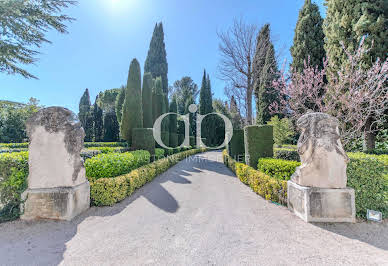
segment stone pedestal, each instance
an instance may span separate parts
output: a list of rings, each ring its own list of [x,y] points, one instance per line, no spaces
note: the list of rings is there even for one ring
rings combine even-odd
[[[80,152],[83,147],[85,133],[80,123],[75,116],[70,110],[60,107],[51,107],[42,109],[32,116],[27,122],[27,132],[30,140],[29,149],[29,165],[28,188],[22,195],[24,202],[21,207],[23,212],[21,219],[29,220],[34,219],[47,219],[70,220],[90,207],[90,186],[85,176],[85,170]]]
[[[287,192],[288,198],[288,208],[294,213],[306,222],[346,222],[355,223],[355,198],[354,189],[348,188],[333,189],[329,188],[307,187],[299,185],[291,181],[288,181],[288,188]]]

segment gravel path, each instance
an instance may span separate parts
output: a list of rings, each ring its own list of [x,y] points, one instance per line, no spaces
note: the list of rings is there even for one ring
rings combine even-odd
[[[31,222],[16,221],[0,225],[0,264],[25,265],[146,265],[297,265],[388,265],[388,223],[328,224],[308,224],[293,215],[284,207],[265,201],[240,182],[221,162],[221,152],[208,152],[199,156],[194,160],[184,160],[139,190],[134,195],[113,207],[93,208],[71,222],[55,222],[51,221]]]

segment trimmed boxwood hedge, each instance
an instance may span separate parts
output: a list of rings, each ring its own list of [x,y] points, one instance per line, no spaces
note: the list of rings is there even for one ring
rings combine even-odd
[[[288,148],[274,148],[274,158],[287,160],[300,161],[300,157],[296,149]]]
[[[296,167],[300,166],[300,162],[279,159],[267,158],[260,158],[258,161],[257,169],[262,172],[274,178],[282,180],[290,180],[291,175],[295,172]]]
[[[89,178],[96,179],[106,177],[113,177],[125,174],[136,168],[146,164],[150,162],[150,155],[148,151],[141,150],[137,151],[123,153],[100,154],[92,158],[85,161],[85,165],[86,175]]]
[[[273,157],[273,127],[269,125],[262,125],[260,126],[246,126],[244,129],[244,138],[245,156],[245,160],[246,164],[252,167],[257,168],[257,162],[259,158],[268,157]]]
[[[111,206],[129,196],[137,189],[141,187],[148,182],[152,181],[156,176],[162,173],[182,159],[200,152],[204,152],[206,149],[194,149],[182,152],[181,152],[169,157],[161,159],[136,169],[124,175],[112,178],[89,179],[91,188],[91,201],[94,206]]]
[[[227,146],[228,146],[228,154],[234,158],[236,159],[236,158],[240,157],[245,154],[244,141],[244,130],[242,129],[234,129],[233,131],[233,135],[230,141]]]
[[[85,148],[94,147],[126,147],[128,146],[127,142],[85,142],[84,145]]]
[[[153,135],[153,129],[151,128],[134,128],[132,131],[132,149],[135,150],[145,150],[149,152],[152,156],[155,152],[155,143]]]
[[[240,181],[247,185],[249,185],[253,191],[267,200],[279,203],[283,205],[287,205],[287,181],[273,178],[245,164],[236,162],[227,152],[225,149],[223,153],[224,164],[227,166],[236,174]]]

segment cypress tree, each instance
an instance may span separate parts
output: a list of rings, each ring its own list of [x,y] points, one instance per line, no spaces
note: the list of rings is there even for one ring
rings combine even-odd
[[[388,48],[388,2],[385,0],[376,0],[372,1],[362,0],[326,0],[325,4],[327,7],[326,17],[324,22],[325,44],[326,51],[330,64],[330,74],[336,73],[347,60],[347,56],[340,43],[343,42],[344,46],[351,52],[357,50],[360,41],[362,37],[366,36],[365,42],[371,49],[365,57],[364,63],[366,67],[370,66],[378,57],[382,60],[386,59]],[[373,47],[371,44],[373,40]]]
[[[201,115],[205,115],[213,112],[211,87],[210,80],[209,76],[207,75],[205,69],[204,71],[200,92],[199,108],[199,112]],[[214,135],[212,131],[213,131],[214,127],[214,120],[212,116],[208,116],[202,121],[201,132],[202,137],[206,138],[208,144],[212,144],[213,140],[212,136]]]
[[[121,127],[120,131],[123,138],[129,142],[131,142],[132,138],[132,130],[135,128],[143,128],[143,122],[142,106],[141,85],[141,78],[140,67],[139,63],[137,59],[133,59],[130,65],[126,90],[123,108]]]
[[[242,118],[239,110],[237,106],[237,103],[233,95],[232,96],[230,102],[229,113],[230,111],[232,123],[234,129],[241,129],[242,127]]]
[[[164,98],[162,90],[162,81],[161,77],[159,77],[154,80],[154,85],[152,93],[152,102],[153,120],[153,124],[159,116],[163,114],[164,104]]]
[[[116,98],[115,105],[115,110],[118,123],[121,125],[122,113],[123,105],[125,97],[125,93],[126,89],[124,86],[122,86]]]
[[[93,123],[91,123],[90,119],[91,103],[90,98],[89,91],[87,88],[80,99],[79,108],[79,112],[78,117],[85,132],[85,141],[90,141],[92,140],[93,130]]]
[[[116,113],[113,111],[109,111],[104,114],[103,125],[104,123],[104,135],[103,140],[106,142],[111,142],[118,141],[119,139],[119,124],[117,120]]]
[[[170,115],[169,131],[172,133],[177,133],[177,116],[175,115]],[[177,106],[176,95],[174,94],[171,100],[169,107],[169,112],[173,113],[177,113]]]
[[[261,59],[256,61],[259,63],[256,65],[255,76],[254,88],[255,92],[256,106],[256,123],[262,125],[271,119],[271,114],[269,108],[270,104],[277,100],[279,100],[279,96],[276,92],[272,86],[273,79],[276,79],[278,71],[276,59],[275,54],[275,50],[272,42],[270,38],[270,27],[267,23],[261,30],[258,37],[258,46],[256,50],[256,55]]]
[[[98,142],[102,141],[103,139],[103,112],[99,105],[98,104],[98,96],[97,96],[94,104],[93,111],[93,115],[94,127],[93,125],[94,133],[94,140]]]
[[[302,72],[304,68],[304,61],[308,62],[308,58],[310,58],[310,64],[313,66],[323,67],[323,58],[325,57],[324,42],[324,35],[322,26],[323,20],[320,14],[318,6],[310,0],[305,0],[305,2],[299,13],[299,15],[295,30],[293,45],[290,50],[293,60],[291,66],[294,71]]]
[[[143,77],[142,101],[143,109],[143,124],[144,128],[151,128],[153,127],[153,123],[152,102],[152,90],[153,84],[152,75],[149,73],[145,73]]]
[[[150,72],[154,79],[160,76],[162,80],[162,90],[164,94],[168,95],[168,80],[167,76],[168,70],[168,65],[166,56],[166,52],[164,40],[164,34],[163,27],[162,23],[160,23],[155,25],[153,35],[150,44],[147,56],[144,67],[144,72]]]

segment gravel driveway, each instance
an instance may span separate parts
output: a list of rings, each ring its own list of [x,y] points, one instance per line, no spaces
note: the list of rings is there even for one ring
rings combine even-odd
[[[0,225],[0,264],[25,265],[152,265],[325,265],[388,265],[388,223],[328,224],[307,224],[292,214],[284,207],[268,202],[257,195],[235,177],[232,172],[221,163],[221,152],[208,152],[190,160],[184,160],[139,190],[129,198],[113,207],[93,208],[71,222],[56,222],[50,221],[30,222],[16,221]]]

